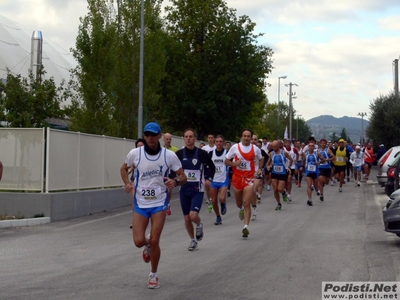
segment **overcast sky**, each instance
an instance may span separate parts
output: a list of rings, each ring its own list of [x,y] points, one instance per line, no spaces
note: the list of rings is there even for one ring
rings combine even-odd
[[[321,115],[332,115],[336,117],[353,116],[364,113],[370,114],[369,106],[370,102],[381,95],[387,95],[394,89],[393,60],[400,57],[400,0],[238,0],[227,0],[228,7],[237,9],[237,15],[247,14],[257,24],[256,33],[265,33],[258,43],[273,48],[273,70],[267,81],[271,85],[266,92],[270,102],[278,102],[278,76],[288,76],[280,81],[280,101],[288,101],[288,88],[284,85],[290,83],[298,84],[293,89],[297,96],[293,101],[294,110],[305,120]],[[45,39],[49,39],[66,49],[74,47],[79,24],[79,18],[87,13],[87,0],[0,0],[0,13],[30,31],[41,30]]]

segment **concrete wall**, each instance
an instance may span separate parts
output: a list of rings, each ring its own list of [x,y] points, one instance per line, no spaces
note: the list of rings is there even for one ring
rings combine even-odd
[[[0,214],[15,215],[22,215],[26,218],[30,218],[37,214],[43,213],[45,217],[50,217],[52,222],[57,221],[84,216],[114,209],[120,207],[132,205],[132,195],[125,193],[124,188],[118,188],[114,189],[108,189],[68,192],[56,193],[8,193],[0,192]]]

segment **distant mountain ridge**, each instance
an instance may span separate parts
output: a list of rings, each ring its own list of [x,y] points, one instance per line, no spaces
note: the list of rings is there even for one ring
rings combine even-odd
[[[317,140],[324,138],[329,140],[331,135],[334,133],[339,137],[344,127],[351,141],[354,143],[360,142],[361,136],[362,118],[345,116],[340,118],[337,118],[331,115],[320,115],[322,116],[315,117],[305,122],[311,129],[312,133]],[[365,131],[369,124],[368,120],[364,119],[363,121],[364,137],[364,141],[366,138]]]

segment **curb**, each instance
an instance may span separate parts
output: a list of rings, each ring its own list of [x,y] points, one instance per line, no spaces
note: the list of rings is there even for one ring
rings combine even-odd
[[[16,227],[35,226],[50,223],[50,217],[44,217],[40,218],[21,219],[13,220],[6,220],[0,221],[0,228]]]

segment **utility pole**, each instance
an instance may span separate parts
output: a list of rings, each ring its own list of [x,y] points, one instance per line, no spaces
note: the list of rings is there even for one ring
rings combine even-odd
[[[292,93],[292,86],[297,86],[299,85],[290,82],[289,84],[285,84],[285,86],[289,86],[289,136],[290,142],[292,139],[292,116],[293,112],[292,101],[293,96],[297,94],[296,93]]]
[[[280,118],[280,79],[285,79],[287,78],[286,74],[285,76],[279,76],[278,79],[278,114],[277,118],[278,122],[278,128],[279,130]]]
[[[363,117],[367,115],[367,113],[362,112],[357,114],[360,116],[361,116],[362,120],[361,125],[361,145],[364,145],[364,128],[363,121]]]
[[[394,69],[394,89],[395,97],[398,98],[399,96],[399,80],[398,76],[399,72],[398,67],[398,59],[396,59],[393,61]]]

